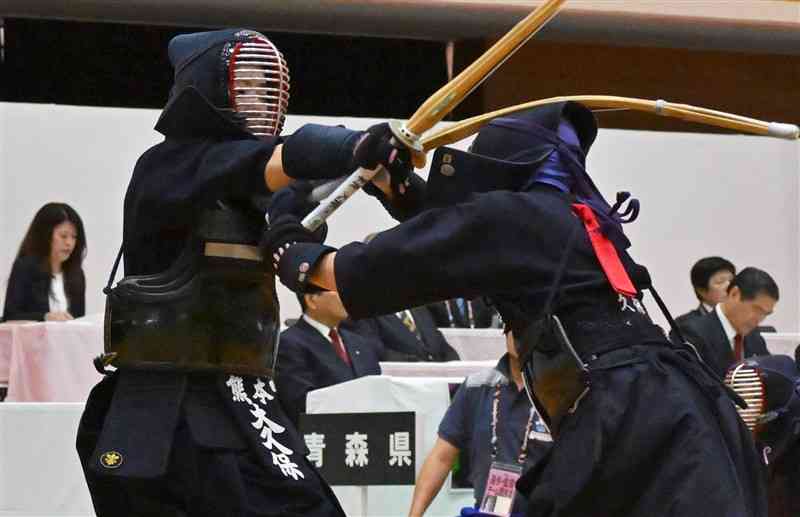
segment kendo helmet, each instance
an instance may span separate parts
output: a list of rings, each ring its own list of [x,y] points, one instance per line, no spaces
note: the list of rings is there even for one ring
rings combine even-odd
[[[288,107],[290,83],[289,70],[283,55],[272,42],[260,33],[245,29],[227,29],[223,30],[179,35],[170,41],[168,51],[170,61],[174,68],[174,84],[170,95],[172,99],[188,88],[193,88],[210,104],[228,119],[249,133],[261,137],[275,136],[281,133]]]
[[[783,355],[768,355],[748,358],[732,366],[726,374],[725,383],[747,402],[747,409],[737,408],[746,426],[752,433],[762,452],[762,459],[768,464],[778,459],[789,449],[800,441],[800,371],[796,359]]]
[[[592,111],[581,104],[572,101],[548,104],[494,119],[481,129],[469,149],[471,153],[515,164],[530,163],[530,158],[539,156],[544,151],[554,149],[561,140],[584,160],[597,136],[598,129],[596,119]],[[566,138],[563,129],[565,120],[575,133],[576,139]]]
[[[493,119],[480,130],[467,152],[445,146],[437,149],[432,162],[427,193],[431,207],[445,206],[463,201],[469,194],[498,190],[523,191],[546,168],[548,161],[557,157],[562,160],[574,159],[579,168],[584,168],[586,157],[597,135],[598,127],[593,113],[583,105],[573,102],[561,102],[541,106],[509,115]]]

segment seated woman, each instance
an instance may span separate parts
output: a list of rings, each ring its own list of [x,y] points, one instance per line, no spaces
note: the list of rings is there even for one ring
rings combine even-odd
[[[86,239],[82,220],[74,209],[63,203],[48,203],[37,212],[23,240],[9,276],[2,320],[66,321],[85,315],[85,279],[82,264],[86,251]]]

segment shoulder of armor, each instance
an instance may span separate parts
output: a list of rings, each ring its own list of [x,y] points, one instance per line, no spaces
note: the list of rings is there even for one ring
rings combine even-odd
[[[465,381],[466,388],[475,388],[485,386],[493,387],[499,384],[507,384],[508,380],[502,373],[495,368],[491,368],[474,373],[468,376]]]

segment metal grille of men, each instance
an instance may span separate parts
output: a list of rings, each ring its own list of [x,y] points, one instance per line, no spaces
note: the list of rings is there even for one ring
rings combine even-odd
[[[751,432],[755,432],[756,428],[766,411],[766,396],[763,378],[759,370],[754,368],[752,364],[742,363],[726,372],[725,383],[744,399],[748,407],[744,409],[737,406],[737,410],[748,428]]]

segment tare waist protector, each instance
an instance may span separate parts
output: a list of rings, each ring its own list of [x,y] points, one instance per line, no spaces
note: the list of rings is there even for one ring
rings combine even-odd
[[[274,276],[263,267],[255,245],[259,229],[233,212],[218,211],[206,218],[197,238],[167,271],[154,275],[124,277],[108,294],[106,305],[103,362],[121,368],[206,372],[219,371],[229,373],[272,377],[277,347],[279,327],[279,306],[275,289]]]

